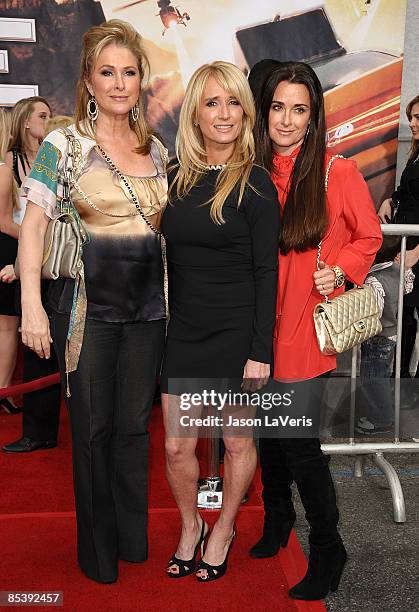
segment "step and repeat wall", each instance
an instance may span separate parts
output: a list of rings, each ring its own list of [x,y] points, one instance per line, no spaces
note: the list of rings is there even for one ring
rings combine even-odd
[[[90,26],[112,18],[127,20],[142,34],[151,66],[151,74],[145,89],[147,116],[154,129],[162,135],[172,154],[180,107],[188,78],[199,65],[219,59],[235,62],[246,74],[254,64],[264,58],[307,61],[312,65],[321,80],[325,94],[328,129],[328,146],[332,152],[354,158],[367,181],[376,204],[389,195],[394,187],[400,114],[400,99],[407,0],[177,0],[35,0],[0,0],[0,106],[11,106],[20,98],[38,94],[47,97],[56,113],[72,114],[75,86],[78,75],[82,33]]]

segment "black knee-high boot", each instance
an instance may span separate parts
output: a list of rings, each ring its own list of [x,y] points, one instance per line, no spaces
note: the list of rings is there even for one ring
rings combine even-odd
[[[310,528],[309,542],[310,546],[309,565],[305,576],[302,581],[289,590],[289,596],[295,599],[312,600],[324,598],[330,590],[335,591],[338,587],[340,579],[346,559],[346,552],[337,529],[339,517],[334,486],[328,464],[328,460],[321,451],[319,439],[295,440],[286,441],[286,451],[288,463],[296,483]]]
[[[263,489],[262,494],[265,512],[263,533],[262,537],[250,550],[250,556],[257,558],[264,558],[273,556],[278,553],[279,548],[287,545],[290,533],[296,517],[292,501],[292,492],[291,487],[293,478],[286,461],[286,456],[281,447],[279,439],[261,438],[259,444]]]

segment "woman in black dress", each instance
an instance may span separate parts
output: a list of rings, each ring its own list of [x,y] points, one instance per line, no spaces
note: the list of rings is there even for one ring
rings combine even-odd
[[[390,198],[384,200],[379,209],[378,214],[382,223],[388,223],[391,219],[396,223],[419,224],[419,94],[409,102],[406,108],[406,113],[412,134],[412,142],[409,159],[401,176],[400,185]],[[404,297],[401,374],[402,378],[410,378],[409,366],[415,343],[417,327],[414,312],[419,309],[419,238],[413,236],[407,239],[407,248],[405,265],[406,269],[411,267],[415,275],[413,291]],[[408,394],[406,407],[413,406],[412,399],[412,394]],[[419,378],[419,367],[415,375]]]
[[[178,163],[169,176],[170,203],[163,216],[162,229],[167,242],[170,320],[161,381],[163,410],[166,430],[167,476],[182,517],[182,532],[178,547],[167,568],[169,577],[182,577],[194,572],[196,554],[209,529],[197,511],[197,486],[199,467],[195,452],[197,440],[196,432],[190,430],[188,437],[177,437],[170,426],[179,414],[175,388],[171,384],[187,379],[245,379],[250,389],[259,388],[266,382],[270,373],[277,279],[279,216],[276,194],[268,173],[254,164],[254,143],[252,133],[255,112],[250,88],[239,69],[227,62],[214,62],[197,70],[189,83],[181,111],[177,145]],[[251,432],[241,438],[224,431],[225,454],[223,507],[209,539],[205,554],[198,567],[197,576],[202,582],[219,578],[225,573],[229,548],[235,534],[234,521],[242,498],[252,480],[256,464],[256,453]]]

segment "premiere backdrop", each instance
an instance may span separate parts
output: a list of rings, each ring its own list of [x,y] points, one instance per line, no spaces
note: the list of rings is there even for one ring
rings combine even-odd
[[[119,18],[130,22],[143,37],[151,65],[150,79],[145,89],[145,100],[149,121],[164,138],[172,153],[179,112],[186,84],[193,71],[203,63],[221,59],[234,62],[246,73],[259,60],[270,57],[280,60],[295,59],[309,62],[317,72],[325,92],[328,127],[328,145],[333,152],[353,157],[367,180],[376,204],[392,193],[395,177],[406,6],[407,0],[185,0],[101,0],[0,0],[0,73],[0,105],[11,105],[18,99],[37,92],[50,100],[56,113],[72,114],[75,84],[78,75],[81,35],[89,26],[110,18]]]

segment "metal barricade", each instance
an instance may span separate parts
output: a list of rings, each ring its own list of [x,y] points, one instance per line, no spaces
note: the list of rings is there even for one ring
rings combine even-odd
[[[362,476],[365,456],[370,455],[373,461],[386,477],[389,485],[392,497],[394,522],[401,523],[406,521],[405,503],[402,487],[396,470],[383,453],[419,453],[419,442],[400,442],[400,383],[402,324],[404,278],[406,250],[406,237],[411,236],[419,236],[419,225],[395,224],[381,225],[383,235],[391,235],[402,236],[401,247],[400,272],[398,302],[397,333],[395,364],[394,415],[394,440],[386,442],[356,442],[354,437],[355,425],[356,380],[357,376],[357,359],[358,351],[356,346],[352,351],[351,374],[350,434],[347,443],[328,443],[322,444],[322,450],[328,455],[351,455],[356,456],[354,470],[355,477]]]

